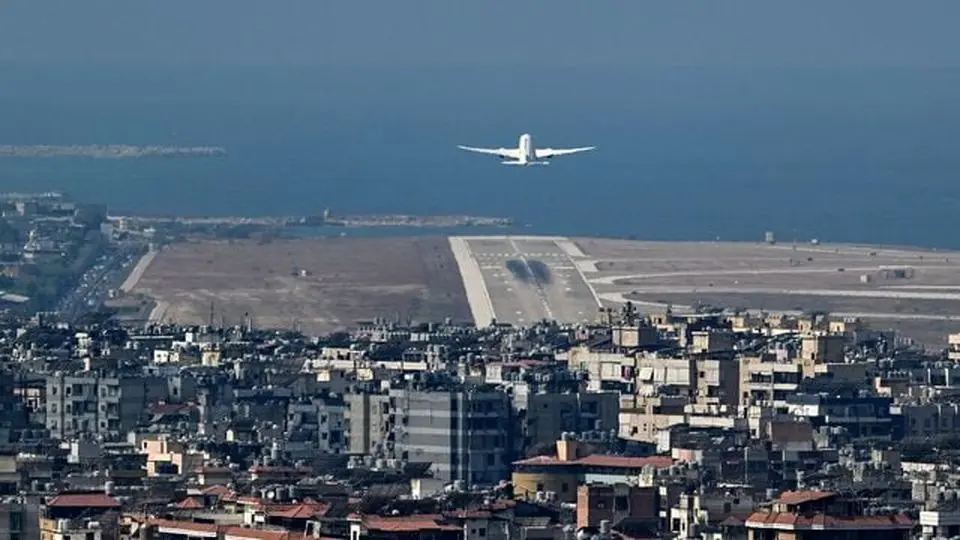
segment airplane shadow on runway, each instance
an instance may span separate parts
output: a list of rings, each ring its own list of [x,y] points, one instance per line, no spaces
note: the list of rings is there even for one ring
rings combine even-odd
[[[515,278],[523,282],[538,284],[548,284],[552,282],[552,274],[550,269],[547,265],[540,261],[534,260],[529,260],[525,263],[523,260],[512,259],[505,262],[506,267]]]

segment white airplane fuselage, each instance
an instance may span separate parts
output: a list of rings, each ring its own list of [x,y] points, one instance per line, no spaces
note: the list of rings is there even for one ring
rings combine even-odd
[[[595,150],[595,146],[571,148],[535,148],[532,137],[529,133],[523,133],[518,140],[517,147],[511,148],[486,148],[458,145],[461,150],[477,153],[498,156],[505,165],[523,166],[538,165],[548,165],[550,157],[565,156]]]
[[[541,160],[537,161],[536,153],[531,134],[524,133],[519,137],[518,144],[519,155],[517,160],[507,160],[502,162],[503,164],[510,165],[526,166],[535,165],[548,165],[550,161]]]

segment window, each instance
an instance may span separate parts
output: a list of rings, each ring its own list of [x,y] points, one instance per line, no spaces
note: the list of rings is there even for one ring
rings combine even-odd
[[[625,496],[617,496],[615,499],[615,510],[619,512],[628,510],[629,505],[628,502],[628,498]]]
[[[481,537],[485,537],[486,535],[486,528],[479,528],[478,531],[478,536]]]
[[[561,484],[561,493],[567,493],[569,490],[569,484],[565,482]]]
[[[10,512],[9,517],[10,531],[22,531],[23,516],[20,512]]]
[[[544,491],[544,485],[541,483],[537,483],[536,487],[536,491]]]

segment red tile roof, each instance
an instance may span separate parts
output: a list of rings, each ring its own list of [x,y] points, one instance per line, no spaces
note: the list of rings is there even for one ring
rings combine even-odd
[[[173,529],[184,531],[200,533],[209,533],[218,534],[221,529],[217,524],[198,523],[189,521],[158,519],[149,519],[148,524],[159,528],[168,530]]]
[[[648,466],[659,468],[666,468],[674,464],[673,458],[665,456],[639,457],[629,457],[597,454],[593,454],[576,460],[563,461],[553,456],[538,456],[514,462],[513,465],[526,466],[572,466],[638,469]]]
[[[195,497],[189,497],[173,505],[174,507],[182,509],[202,509],[206,506],[199,500]]]
[[[148,523],[159,528],[163,532],[180,531],[220,535],[226,540],[238,539],[263,540],[293,540],[302,538],[302,534],[284,530],[268,530],[210,524],[176,520],[156,519],[150,519]]]
[[[832,492],[808,491],[786,491],[781,494],[779,498],[773,501],[774,504],[796,505],[823,500],[835,497],[837,495]]]
[[[659,468],[664,468],[669,467],[674,464],[674,460],[670,457],[662,456],[644,457],[646,458],[616,456],[593,454],[577,460],[580,465],[598,467],[627,468],[642,468],[646,466],[651,466]]]
[[[120,508],[122,504],[114,498],[104,493],[63,493],[53,498],[47,503],[47,507],[74,508]]]
[[[284,530],[263,530],[239,527],[227,527],[223,529],[224,536],[224,540],[240,539],[263,540],[291,540],[295,537],[300,537],[300,535],[295,536],[292,532]]]
[[[267,513],[270,517],[274,517],[288,519],[311,519],[317,516],[324,516],[331,506],[329,504],[319,503],[314,503],[308,504],[284,505],[272,508]]]
[[[228,487],[221,485],[214,485],[203,489],[202,493],[209,495],[214,495],[221,498],[230,493],[232,493]]]
[[[908,529],[913,527],[914,523],[909,517],[899,514],[884,516],[867,516],[839,517],[826,515],[821,513],[810,516],[791,513],[784,513],[761,511],[753,513],[747,520],[746,526],[750,528],[769,529],[773,528],[802,530],[821,529],[875,530],[890,529]]]
[[[427,530],[434,531],[458,531],[462,528],[457,525],[438,523],[442,516],[438,515],[412,515],[410,516],[389,517],[379,516],[363,516],[362,521],[363,525],[366,529],[385,532],[414,532]]]

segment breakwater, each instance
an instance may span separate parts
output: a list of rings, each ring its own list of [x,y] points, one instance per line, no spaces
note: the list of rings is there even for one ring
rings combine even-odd
[[[0,145],[0,157],[21,157],[26,158],[49,157],[85,157],[105,159],[121,159],[155,157],[220,157],[228,155],[226,150],[220,147],[210,146],[183,147],[175,146],[166,146],[102,145]]]

